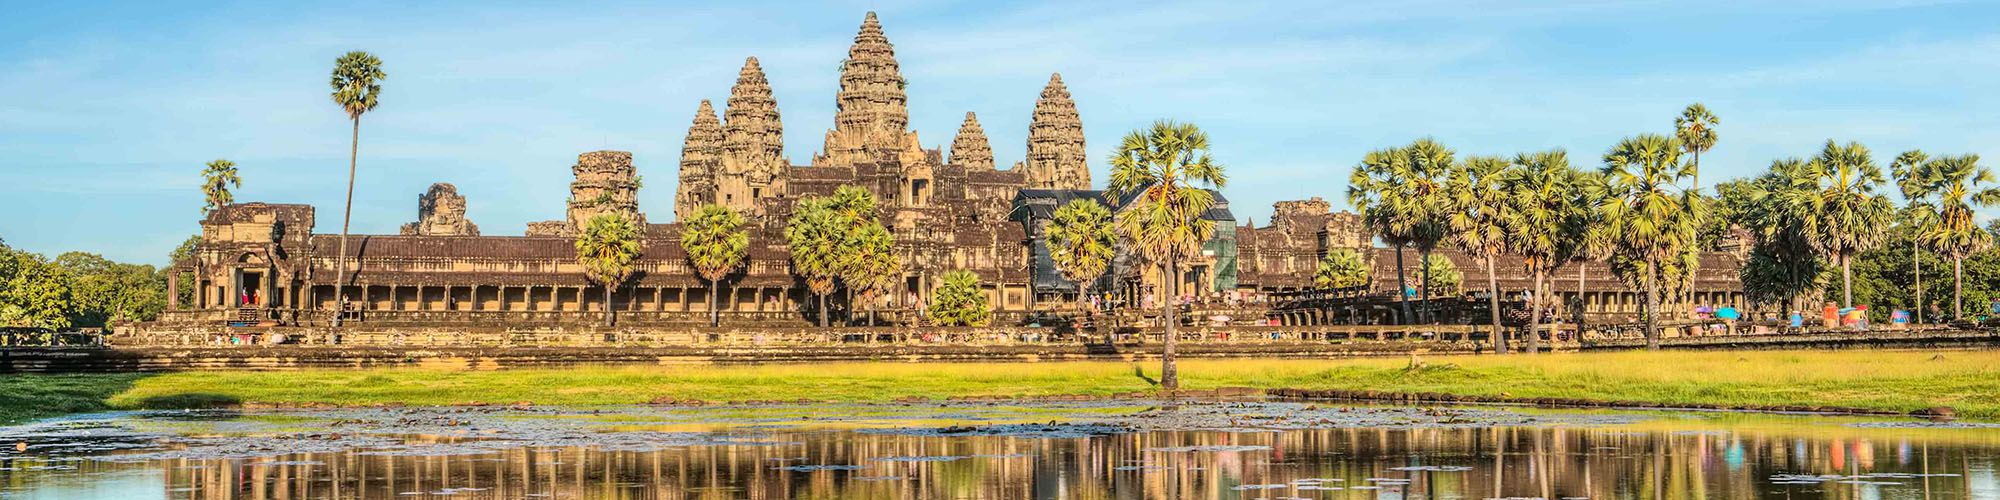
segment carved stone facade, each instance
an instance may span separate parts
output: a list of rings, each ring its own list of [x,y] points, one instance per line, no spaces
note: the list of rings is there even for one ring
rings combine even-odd
[[[1087,164],[1087,153],[1080,117],[1073,101],[1059,74],[1052,75],[1035,106],[1030,126],[1025,165],[1028,187],[1037,189],[1090,190],[1091,178]]]
[[[973,112],[968,112],[953,142],[950,152],[949,162],[963,166],[968,169],[979,170],[994,170],[995,162],[989,142],[982,128]]]
[[[445,236],[479,236],[478,226],[465,217],[467,208],[465,198],[457,193],[455,186],[449,183],[435,183],[425,193],[419,196],[418,221],[405,224],[401,229],[402,235]]]
[[[717,202],[713,197],[716,190],[714,181],[722,163],[724,134],[721,124],[708,100],[702,100],[684,141],[680,165],[680,178],[675,199],[675,213],[677,220],[691,217],[700,206]]]

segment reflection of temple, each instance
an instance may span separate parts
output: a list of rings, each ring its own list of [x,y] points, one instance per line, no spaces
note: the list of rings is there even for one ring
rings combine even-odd
[[[864,20],[841,66],[835,120],[807,166],[786,157],[780,111],[758,59],[747,58],[719,115],[711,102],[699,101],[684,140],[673,213],[681,217],[710,202],[749,214],[752,246],[747,267],[725,281],[718,307],[729,320],[802,324],[820,314],[792,271],[782,230],[795,202],[848,185],[864,187],[878,198],[880,218],[893,231],[906,272],[901,293],[887,294],[876,307],[895,320],[924,305],[946,271],[974,271],[1002,321],[1019,321],[1033,311],[1075,308],[1078,288],[1053,271],[1041,234],[1059,203],[1093,198],[1117,210],[1123,203],[1094,190],[1076,101],[1059,75],[1051,75],[1028,118],[1024,162],[1000,170],[980,119],[968,111],[948,149],[926,148],[910,125],[905,79],[883,28],[871,12]],[[571,240],[589,217],[614,213],[640,223],[645,236],[636,274],[609,299],[628,325],[703,322],[709,285],[695,278],[678,243],[679,225],[654,223],[638,203],[641,176],[630,152],[598,151],[579,154],[561,219],[529,223],[523,236],[491,236],[468,219],[466,198],[452,184],[436,184],[418,198],[417,218],[395,235],[355,235],[349,241],[345,284],[334,273],[340,236],[314,233],[313,206],[248,202],[221,207],[202,221],[203,236],[195,258],[177,263],[170,287],[195,287],[193,304],[172,304],[162,322],[183,325],[228,322],[318,325],[330,319],[344,295],[352,322],[401,325],[456,324],[526,325],[587,324],[606,306],[601,289],[583,276]],[[1203,216],[1216,223],[1215,235],[1173,275],[1185,295],[1198,300],[1227,301],[1235,293],[1309,289],[1317,261],[1330,249],[1369,247],[1372,238],[1355,217],[1319,199],[1279,202],[1266,226],[1239,220],[1219,192],[1218,205]],[[1088,289],[1133,306],[1159,299],[1161,273],[1123,251],[1109,274]],[[1734,256],[1706,256],[1695,300],[1718,303],[1741,301]],[[1582,298],[1600,311],[1636,311],[1637,296],[1593,264]],[[1375,292],[1394,294],[1393,252],[1373,249]],[[1467,289],[1484,289],[1477,261],[1442,250],[1464,272]],[[1503,258],[1500,285],[1510,291],[1528,287],[1518,263]],[[830,315],[862,309],[836,293]]]

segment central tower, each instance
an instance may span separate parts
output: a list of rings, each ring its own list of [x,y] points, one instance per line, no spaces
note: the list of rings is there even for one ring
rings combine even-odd
[[[814,165],[850,165],[874,158],[870,150],[901,151],[909,143],[906,85],[891,45],[884,33],[875,13],[868,12],[842,66],[834,129],[828,132],[824,151],[815,158]]]

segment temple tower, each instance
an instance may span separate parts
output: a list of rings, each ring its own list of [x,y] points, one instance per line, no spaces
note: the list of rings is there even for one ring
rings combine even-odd
[[[401,234],[406,235],[441,236],[479,236],[479,229],[466,216],[467,205],[465,198],[457,193],[455,186],[449,183],[435,183],[423,194],[418,197],[418,221],[402,225]]]
[[[693,215],[702,205],[714,202],[716,170],[719,170],[723,148],[723,129],[709,100],[703,99],[700,104],[685,139],[680,162],[679,184],[675,200],[675,210],[676,220],[682,220]]]
[[[639,212],[636,198],[637,186],[631,152],[617,151],[595,151],[581,154],[573,168],[575,179],[571,186],[571,196],[568,202],[567,218],[570,231],[577,231],[586,226],[591,218],[601,214],[614,213],[621,215],[638,227],[646,224],[643,214]]]
[[[728,100],[722,130],[721,157],[714,177],[715,191],[708,201],[721,204],[746,213],[753,213],[759,199],[774,197],[783,190],[784,176],[790,162],[783,156],[782,122],[767,79],[755,57],[746,60]]]
[[[835,128],[828,133],[824,151],[815,160],[815,164],[850,165],[873,158],[868,150],[901,151],[910,142],[907,137],[908,115],[905,84],[892,46],[884,34],[875,13],[868,12],[841,69]]]
[[[951,146],[949,163],[958,165],[967,169],[991,170],[995,169],[995,161],[987,138],[974,113],[968,112]]]
[[[1058,74],[1053,74],[1042,92],[1033,112],[1029,133],[1025,166],[1027,187],[1033,189],[1058,189],[1089,190],[1091,185],[1082,126],[1073,100]]]

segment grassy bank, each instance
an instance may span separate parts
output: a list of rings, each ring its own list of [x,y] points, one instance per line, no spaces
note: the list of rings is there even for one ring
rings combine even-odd
[[[524,402],[573,405],[628,404],[664,399],[709,401],[796,400],[879,402],[905,397],[1101,395],[1152,390],[1158,367],[1153,362],[925,363],[877,362],[763,366],[578,367],[492,371],[401,368],[280,372],[193,372],[141,375],[0,375],[0,418],[16,419],[106,408],[180,408],[239,404],[424,405]],[[1570,398],[1688,404],[1833,406],[1898,411],[1950,405],[1966,418],[2000,421],[2000,351],[1725,351],[1721,352],[1625,352],[1546,355],[1426,357],[1427,369],[1409,369],[1407,358],[1336,360],[1190,360],[1182,363],[1183,386],[1192,389],[1231,387],[1369,390],[1531,398]]]

